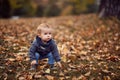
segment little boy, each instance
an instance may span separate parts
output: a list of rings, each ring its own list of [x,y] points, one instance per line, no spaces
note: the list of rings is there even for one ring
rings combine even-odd
[[[30,69],[35,70],[37,65],[38,65],[38,60],[45,59],[43,58],[48,58],[48,64],[50,67],[51,68],[55,67],[54,66],[54,62],[56,61],[59,67],[62,67],[60,61],[61,60],[60,57],[57,47],[57,45],[56,45],[54,40],[52,38],[52,34],[53,30],[52,29],[49,25],[45,24],[40,24],[37,29],[37,34],[36,38],[33,42],[31,46],[29,51],[29,55],[31,63],[32,68]]]

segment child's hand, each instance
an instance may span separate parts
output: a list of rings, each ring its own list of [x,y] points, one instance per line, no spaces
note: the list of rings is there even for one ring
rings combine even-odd
[[[32,65],[36,64],[36,60],[34,60],[31,62],[31,66]]]
[[[57,62],[58,65],[61,69],[62,67],[62,66],[60,62]]]

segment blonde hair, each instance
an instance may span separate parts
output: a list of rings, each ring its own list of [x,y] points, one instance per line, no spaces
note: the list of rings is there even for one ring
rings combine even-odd
[[[36,30],[38,35],[39,34],[40,34],[43,29],[52,29],[47,23],[43,23],[39,25]]]

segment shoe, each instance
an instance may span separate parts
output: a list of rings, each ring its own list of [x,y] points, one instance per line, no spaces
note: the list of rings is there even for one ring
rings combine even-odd
[[[36,70],[38,65],[37,64],[32,66],[31,66],[30,70]]]
[[[52,70],[57,70],[57,67],[51,67],[53,68],[49,68]]]
[[[54,64],[48,64],[43,68],[50,68],[50,69],[54,68]]]
[[[50,64],[50,69],[54,68],[54,64]]]
[[[36,68],[32,67],[31,66],[30,71],[36,70]]]

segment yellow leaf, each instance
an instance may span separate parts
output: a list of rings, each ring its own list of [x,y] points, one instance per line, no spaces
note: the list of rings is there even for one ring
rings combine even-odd
[[[67,59],[65,55],[63,56],[62,57],[62,61],[65,62],[67,61]]]
[[[50,73],[50,69],[48,69],[44,72],[49,73]]]

